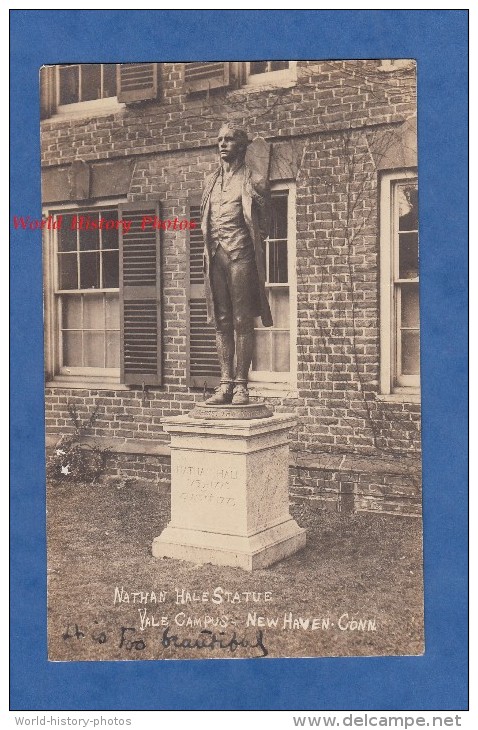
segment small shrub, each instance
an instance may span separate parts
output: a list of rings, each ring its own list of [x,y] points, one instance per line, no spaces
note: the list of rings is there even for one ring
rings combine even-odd
[[[86,443],[82,440],[93,424],[98,412],[99,404],[94,409],[85,422],[81,421],[75,404],[69,404],[68,409],[74,428],[74,435],[61,437],[55,448],[54,453],[47,463],[47,479],[56,482],[68,481],[73,482],[86,482],[93,483],[99,480],[104,471],[109,450],[98,446]]]

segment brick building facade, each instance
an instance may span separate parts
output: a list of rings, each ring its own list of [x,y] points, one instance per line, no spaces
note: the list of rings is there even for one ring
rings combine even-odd
[[[269,295],[275,322],[271,331],[257,327],[251,391],[279,411],[298,415],[298,428],[291,435],[291,499],[308,499],[320,508],[420,514],[420,436],[415,64],[410,61],[360,61],[124,64],[50,67],[42,69],[42,189],[45,216],[51,216],[51,230],[45,229],[46,446],[86,424],[82,440],[107,447],[107,473],[167,482],[169,478],[169,449],[160,418],[187,412],[217,381],[213,331],[206,325],[202,278],[201,239],[198,224],[198,203],[205,176],[217,166],[216,137],[221,120],[232,117],[245,125],[253,142],[248,153],[249,165],[268,166],[273,198],[273,217],[266,252]],[[106,222],[115,220],[130,222],[117,230]]]

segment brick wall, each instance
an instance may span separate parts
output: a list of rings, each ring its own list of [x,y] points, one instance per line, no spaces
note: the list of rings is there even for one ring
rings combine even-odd
[[[363,131],[346,130],[309,139],[298,178],[297,198],[298,346],[300,441],[308,450],[341,448],[346,451],[385,449],[420,450],[419,409],[414,405],[381,402],[377,400],[379,381],[379,258],[377,173],[373,162],[370,140]]]
[[[110,453],[106,459],[106,472],[111,478],[119,477],[124,480],[131,479],[135,481],[139,480],[167,486],[170,484],[171,474],[170,459],[166,457],[159,457],[150,455],[138,454],[132,454]]]
[[[314,456],[310,454],[295,455],[294,462],[291,466],[291,481],[290,494],[292,502],[306,500],[317,508],[338,511],[346,513],[354,511],[381,512],[414,516],[421,516],[421,468],[420,459],[416,457],[383,455],[363,457],[347,454],[340,455],[328,454]]]
[[[378,166],[385,152],[383,130],[398,137],[401,122],[415,114],[415,73],[401,69],[391,74],[379,73],[377,61],[299,63],[297,84],[293,88],[264,90],[246,89],[188,98],[183,87],[183,64],[163,64],[160,101],[128,107],[113,115],[88,119],[53,120],[42,123],[42,155],[44,167],[62,166],[76,159],[94,161],[128,156],[136,160],[127,198],[134,200],[160,199],[163,218],[187,218],[189,194],[200,191],[206,174],[216,166],[215,137],[220,120],[231,113],[242,114],[251,136],[260,135],[276,143],[286,139],[300,142],[301,155],[296,184],[296,225],[298,321],[298,373],[297,396],[268,399],[277,411],[298,414],[300,423],[292,438],[293,453],[365,454],[379,459],[388,454],[420,455],[420,409],[417,403],[388,402],[379,398],[379,301]],[[67,405],[74,405],[81,419],[98,410],[89,435],[99,438],[136,439],[167,443],[160,422],[161,417],[186,413],[203,395],[186,387],[187,253],[185,232],[162,232],[163,350],[163,387],[143,393],[136,389],[101,390],[48,387],[46,393],[46,431],[54,437],[74,432]],[[384,472],[378,480],[364,464],[358,472],[328,469],[292,470],[291,483],[297,497],[320,495],[321,484],[332,483],[333,500],[346,503],[351,489],[358,509],[393,502],[394,473]],[[417,468],[412,475],[401,475],[395,491],[405,506],[417,498]],[[109,464],[114,472],[120,465],[134,473],[150,470],[148,455],[116,457]]]
[[[225,115],[233,115],[244,122],[252,135],[288,137],[321,133],[325,130],[400,122],[416,113],[416,85],[413,71],[399,70],[391,74],[379,73],[377,61],[345,61],[341,62],[298,62],[296,85],[291,88],[273,88],[266,90],[246,86],[235,91],[188,96],[183,81],[184,67],[182,63],[161,65],[161,92],[159,100],[139,107],[131,106],[109,116],[42,122],[42,164],[47,165],[65,164],[79,158],[92,160],[194,149],[215,144],[218,125]]]

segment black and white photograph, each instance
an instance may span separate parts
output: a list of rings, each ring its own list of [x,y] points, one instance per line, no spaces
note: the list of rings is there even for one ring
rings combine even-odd
[[[16,215],[15,229],[42,228],[43,250],[48,576],[48,659],[55,662],[423,655],[424,650],[422,518],[417,127],[417,62],[410,58],[372,59],[117,63],[67,63],[40,68],[42,219]]]

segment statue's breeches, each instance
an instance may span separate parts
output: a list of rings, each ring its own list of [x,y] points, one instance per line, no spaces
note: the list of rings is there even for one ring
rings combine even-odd
[[[239,334],[246,334],[252,332],[254,325],[254,319],[258,311],[259,285],[254,253],[252,247],[241,252],[235,260],[231,259],[230,255],[219,245],[212,259],[210,277],[214,303],[216,327],[217,331],[222,332],[234,331]]]

